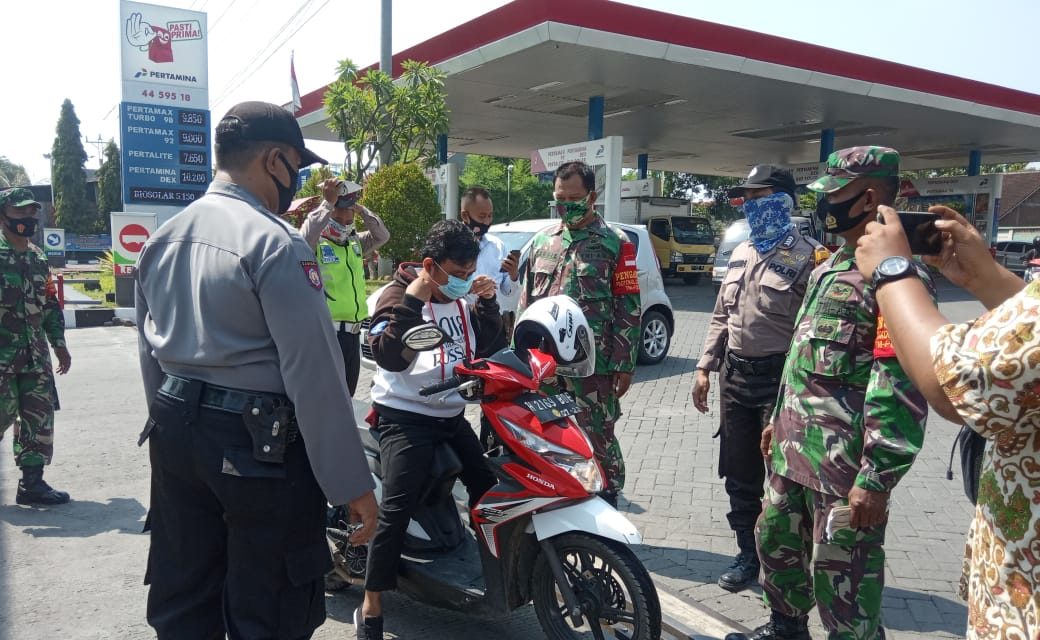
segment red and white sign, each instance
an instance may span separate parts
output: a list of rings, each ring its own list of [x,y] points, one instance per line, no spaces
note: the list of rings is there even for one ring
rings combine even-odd
[[[140,224],[129,224],[123,228],[119,235],[119,241],[125,251],[124,255],[129,254],[139,254],[145,243],[150,236],[150,231]]]
[[[157,215],[153,213],[144,214],[140,213],[134,213],[112,212],[111,217],[111,223],[113,242],[113,263],[115,276],[132,276],[140,253],[149,237],[157,230]]]

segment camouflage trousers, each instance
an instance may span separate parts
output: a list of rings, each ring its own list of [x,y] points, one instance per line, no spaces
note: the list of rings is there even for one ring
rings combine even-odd
[[[619,400],[614,392],[612,374],[596,375],[584,378],[561,378],[565,389],[574,395],[582,412],[576,416],[579,425],[583,427],[593,446],[594,454],[604,471],[604,489],[617,491],[623,489],[625,481],[625,467],[620,445],[615,437],[615,425],[621,414]]]
[[[50,371],[29,372],[0,375],[0,438],[13,423],[16,430],[13,447],[16,464],[20,466],[39,466],[49,464],[53,453],[54,395],[53,375]]]
[[[760,580],[766,604],[772,609],[789,616],[805,616],[816,604],[830,640],[877,640],[885,637],[880,618],[884,580],[884,549],[885,525],[867,529],[838,528],[827,535],[826,522],[831,508],[848,504],[847,498],[820,493],[774,473],[768,483],[756,532],[762,574]]]

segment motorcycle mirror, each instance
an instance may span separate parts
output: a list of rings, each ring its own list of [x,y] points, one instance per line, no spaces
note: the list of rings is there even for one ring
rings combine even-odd
[[[402,341],[405,346],[414,351],[426,351],[434,349],[440,346],[448,340],[448,335],[435,325],[431,323],[427,323],[410,329],[403,334]]]

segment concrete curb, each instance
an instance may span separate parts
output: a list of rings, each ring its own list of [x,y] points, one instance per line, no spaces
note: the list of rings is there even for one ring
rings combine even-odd
[[[748,634],[751,630],[685,595],[659,583],[655,583],[662,608],[662,630],[672,637],[682,640],[721,640],[728,634],[736,632]]]
[[[66,328],[79,328],[104,326],[116,319],[131,322],[135,320],[135,308],[100,308],[76,309],[65,308],[63,312]]]

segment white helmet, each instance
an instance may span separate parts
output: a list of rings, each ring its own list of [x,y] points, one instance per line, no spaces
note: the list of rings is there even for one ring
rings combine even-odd
[[[557,374],[567,377],[586,377],[592,375],[595,369],[595,341],[594,334],[578,304],[570,296],[558,295],[541,299],[530,305],[519,318],[514,328],[513,337],[517,351],[524,355],[529,348],[536,348],[554,357],[557,363]]]

